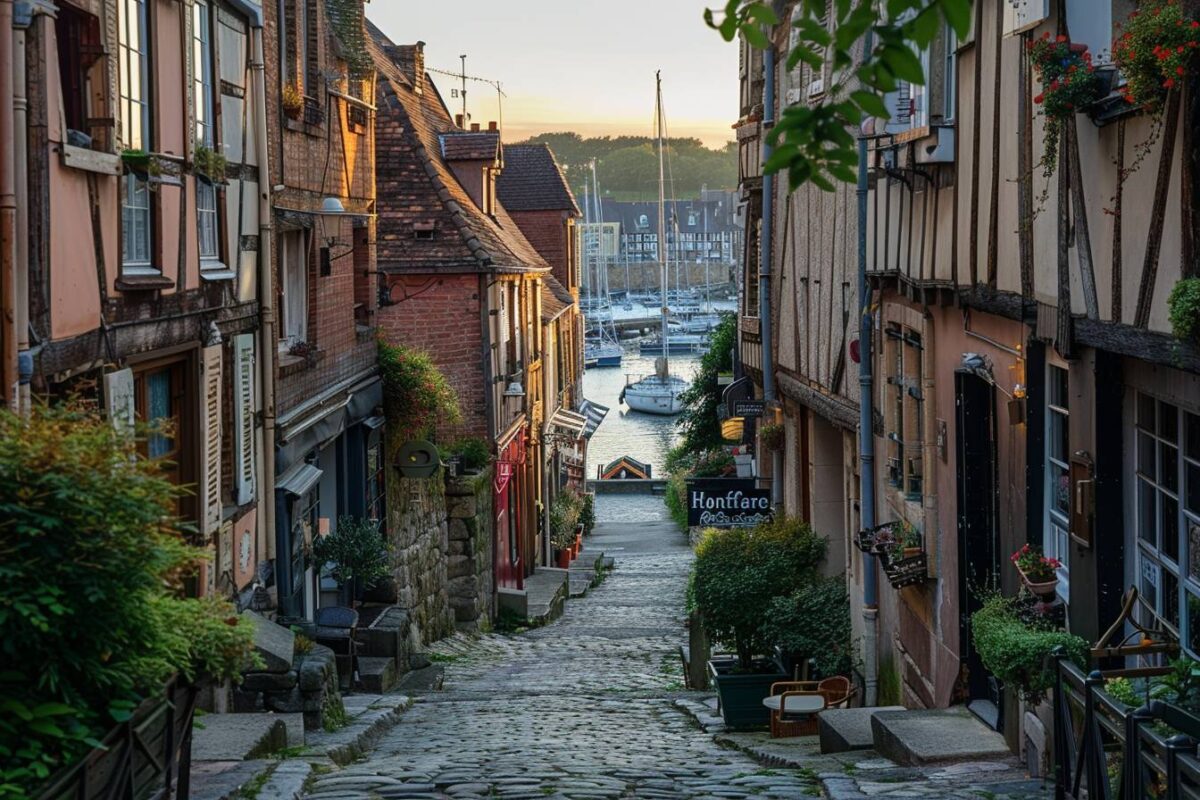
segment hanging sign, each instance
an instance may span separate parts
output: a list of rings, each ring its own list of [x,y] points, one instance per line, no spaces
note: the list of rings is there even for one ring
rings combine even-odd
[[[750,527],[769,520],[773,517],[770,489],[757,488],[755,479],[727,478],[693,478],[686,481],[688,504],[688,526],[727,528],[740,527]]]
[[[734,416],[748,418],[757,418],[762,417],[765,412],[766,405],[764,400],[743,400],[735,402],[734,407]]]

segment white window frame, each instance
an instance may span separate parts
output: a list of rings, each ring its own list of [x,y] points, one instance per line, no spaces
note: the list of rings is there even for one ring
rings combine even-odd
[[[1200,553],[1191,553],[1191,528],[1200,528],[1200,409],[1188,408],[1160,399],[1147,392],[1137,391],[1134,396],[1132,420],[1134,477],[1132,490],[1134,546],[1137,553],[1136,576],[1141,598],[1140,616],[1144,622],[1158,621],[1178,636],[1185,650],[1193,657],[1200,655],[1200,630],[1193,631],[1188,609],[1191,602],[1200,606],[1200,567],[1193,571],[1189,566],[1194,560],[1200,565]],[[1164,521],[1173,521],[1176,539],[1174,559],[1164,548]],[[1165,601],[1170,599],[1170,586],[1174,582],[1177,623],[1173,623],[1164,612]],[[1154,542],[1146,541],[1147,500],[1153,502]],[[1161,422],[1174,414],[1174,431],[1165,430]],[[1154,414],[1150,429],[1143,425],[1151,403]],[[1198,442],[1189,447],[1189,431]],[[1195,621],[1200,628],[1199,612]]]
[[[214,74],[212,9],[206,0],[194,0],[192,36],[193,56],[193,100],[195,124],[195,140],[197,144],[212,148],[216,140],[215,131]]]
[[[1057,559],[1061,565],[1057,572],[1059,580],[1057,591],[1064,601],[1069,600],[1070,510],[1070,495],[1069,394],[1069,370],[1060,364],[1048,363],[1046,367],[1046,391],[1044,435],[1043,551],[1046,556]],[[1056,470],[1061,470],[1057,477],[1068,482],[1067,495],[1068,508],[1065,513],[1058,508],[1055,499],[1059,488],[1056,484]],[[1057,418],[1066,434],[1066,444],[1060,458],[1054,455],[1054,422]],[[1063,376],[1065,396],[1054,402],[1053,387],[1057,385],[1055,378],[1060,372]]]
[[[148,182],[132,172],[126,172],[122,177],[121,210],[122,232],[122,273],[127,274],[159,274],[152,264],[153,221],[152,206]]]
[[[285,351],[292,345],[307,341],[308,303],[308,293],[307,232],[303,230],[283,231],[279,236],[279,254],[283,320],[280,348]]]

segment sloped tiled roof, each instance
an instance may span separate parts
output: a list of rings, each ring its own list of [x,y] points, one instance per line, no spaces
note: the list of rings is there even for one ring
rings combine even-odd
[[[574,197],[553,153],[546,144],[529,145],[509,145],[504,147],[504,168],[497,182],[497,194],[503,204],[511,211],[565,210],[580,215],[579,210]]]
[[[565,300],[555,289],[551,282],[559,288],[563,288],[557,280],[548,275],[543,280],[541,284],[541,317],[543,322],[550,322],[571,306],[573,300],[568,293]]]
[[[549,272],[549,265],[523,235],[500,202],[493,217],[482,212],[442,156],[442,134],[459,132],[430,78],[424,77],[425,90],[420,94],[384,51],[394,45],[377,26],[368,21],[369,45],[378,73],[376,106],[377,255],[380,269],[394,271],[462,271]],[[414,236],[418,225],[423,233],[432,229],[432,235]]]
[[[449,160],[485,160],[489,161],[498,160],[499,154],[500,140],[498,132],[480,132],[452,131],[440,134],[441,152],[444,159]]]

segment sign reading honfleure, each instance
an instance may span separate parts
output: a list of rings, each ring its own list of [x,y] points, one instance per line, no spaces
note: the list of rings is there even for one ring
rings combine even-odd
[[[720,528],[749,527],[771,519],[773,515],[770,489],[758,489],[754,479],[727,478],[693,478],[686,481],[688,504],[688,525]]]

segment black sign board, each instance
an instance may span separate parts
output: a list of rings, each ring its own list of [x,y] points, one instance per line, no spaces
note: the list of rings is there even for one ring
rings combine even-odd
[[[693,478],[686,481],[688,505],[688,526],[725,528],[749,527],[771,519],[773,512],[770,489],[758,489],[754,479],[729,478]]]
[[[765,411],[765,401],[761,400],[743,400],[735,403],[734,410],[734,416],[743,417],[751,417],[755,418],[762,417]]]

